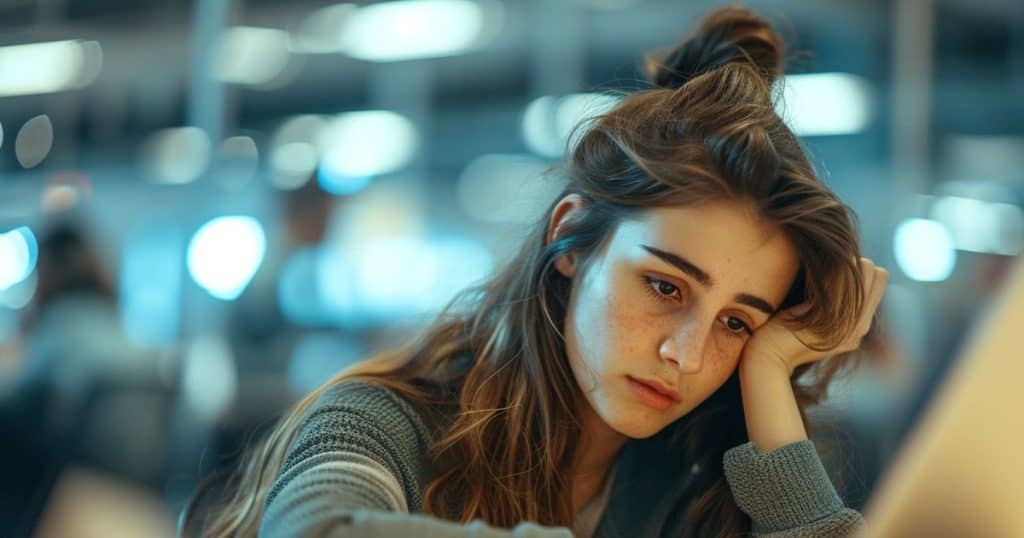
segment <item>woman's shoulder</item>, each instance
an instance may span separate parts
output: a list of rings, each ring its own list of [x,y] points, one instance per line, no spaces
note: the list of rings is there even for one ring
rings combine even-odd
[[[397,429],[424,439],[430,435],[423,414],[422,405],[403,396],[397,391],[382,384],[362,379],[351,379],[341,381],[326,389],[311,407],[307,421],[312,421],[323,416],[340,418],[345,417],[356,420],[354,424],[393,432]],[[346,424],[353,420],[344,420]]]
[[[312,407],[333,406],[341,405],[352,407],[377,407],[400,404],[396,391],[380,383],[365,378],[356,378],[352,379],[343,379],[332,384],[323,390],[321,395]]]
[[[302,467],[301,462],[316,462],[326,454],[337,452],[356,452],[375,461],[395,462],[402,469],[391,469],[394,473],[412,476],[420,473],[417,468],[422,466],[421,458],[431,443],[431,433],[416,407],[392,389],[381,384],[360,379],[340,381],[326,388],[305,414],[285,459],[284,468]]]
[[[282,492],[303,490],[308,485],[303,480],[343,482],[363,493],[367,484],[377,484],[369,489],[379,493],[374,487],[379,486],[387,490],[392,484],[409,510],[419,510],[422,502],[420,493],[425,479],[431,472],[429,461],[425,458],[430,441],[430,433],[415,406],[393,390],[379,383],[354,379],[331,383],[306,411],[286,454],[278,477],[268,494],[266,506],[271,506],[279,496],[291,497]]]

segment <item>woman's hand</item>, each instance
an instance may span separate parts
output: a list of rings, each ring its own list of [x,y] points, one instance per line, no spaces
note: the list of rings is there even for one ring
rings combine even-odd
[[[739,367],[742,401],[748,436],[762,453],[791,443],[808,439],[792,386],[791,377],[795,368],[800,365],[820,360],[826,357],[859,348],[861,340],[868,330],[888,280],[888,273],[865,258],[861,258],[861,266],[864,277],[865,303],[857,326],[850,336],[834,348],[827,351],[816,351],[804,343],[814,344],[818,339],[808,331],[795,328],[791,321],[801,306],[779,313],[756,331],[744,348]]]
[[[799,305],[778,313],[762,326],[757,329],[749,341],[745,345],[741,362],[758,361],[770,361],[776,367],[781,368],[789,377],[797,366],[818,361],[826,357],[858,349],[864,336],[870,328],[875,313],[883,295],[888,279],[888,272],[883,268],[876,266],[870,259],[861,257],[860,261],[863,277],[863,285],[865,293],[864,307],[854,331],[837,346],[826,351],[820,351],[812,348],[820,339],[808,330],[795,328],[792,320],[799,314],[806,310],[807,305]]]

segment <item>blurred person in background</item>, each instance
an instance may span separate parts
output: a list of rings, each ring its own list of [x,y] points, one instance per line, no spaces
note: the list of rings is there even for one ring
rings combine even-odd
[[[162,480],[164,435],[172,394],[159,372],[158,357],[135,346],[121,330],[114,287],[100,262],[100,255],[75,221],[63,220],[51,224],[39,240],[36,293],[24,314],[20,370],[5,387],[3,402],[3,434],[22,441],[4,443],[7,486],[3,487],[10,512],[3,515],[15,531],[32,529],[54,486],[71,466],[88,466],[117,478],[157,488]]]
[[[79,408],[86,389],[93,384],[98,376],[116,374],[118,366],[104,361],[119,359],[120,352],[112,356],[107,351],[118,350],[117,342],[109,342],[109,335],[119,333],[114,286],[100,263],[100,255],[75,224],[65,221],[51,226],[40,239],[36,292],[22,320],[24,338],[22,386],[46,386],[50,400],[42,420],[52,428],[65,429],[76,421],[68,412]],[[102,353],[90,353],[102,349]]]
[[[637,536],[846,535],[863,525],[861,515],[843,504],[807,434],[806,408],[818,403],[836,372],[850,365],[884,292],[888,273],[862,257],[852,211],[817,178],[798,140],[773,110],[771,84],[782,75],[784,51],[778,35],[765,20],[744,8],[727,8],[711,14],[692,37],[646,64],[652,87],[624,98],[615,108],[582,127],[565,163],[569,184],[531,231],[517,256],[488,283],[461,294],[423,333],[403,346],[347,369],[299,402],[227,482],[199,490],[184,518],[183,534],[205,536]]]

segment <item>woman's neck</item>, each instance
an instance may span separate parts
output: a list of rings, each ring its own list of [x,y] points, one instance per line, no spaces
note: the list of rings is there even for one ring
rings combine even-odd
[[[600,490],[621,448],[627,440],[626,436],[612,429],[596,414],[590,404],[584,401],[581,405],[581,433],[573,476],[573,502],[574,510],[577,514]]]

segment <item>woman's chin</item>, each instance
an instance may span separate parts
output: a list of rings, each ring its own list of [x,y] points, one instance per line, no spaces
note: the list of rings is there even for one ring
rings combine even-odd
[[[652,437],[668,425],[664,420],[658,420],[660,417],[643,414],[634,410],[623,410],[616,414],[612,420],[605,419],[607,424],[614,430],[623,435],[632,439],[643,439]]]

